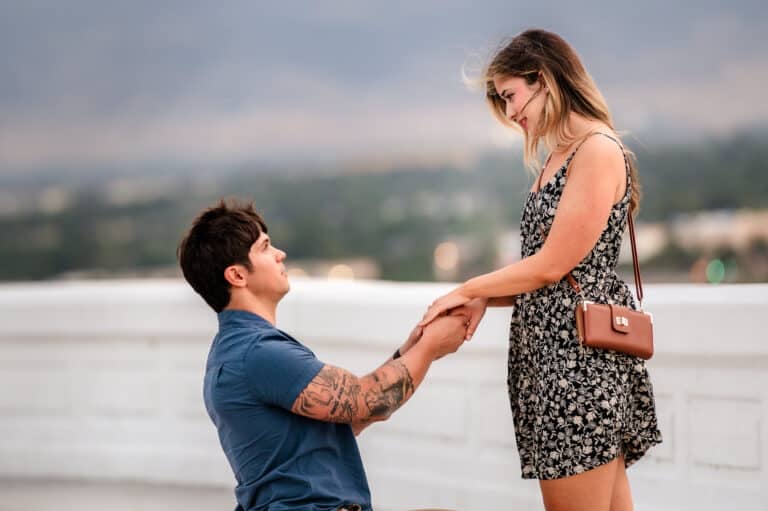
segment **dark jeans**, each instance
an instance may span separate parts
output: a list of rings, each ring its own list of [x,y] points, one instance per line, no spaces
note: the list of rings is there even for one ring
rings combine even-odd
[[[337,509],[337,511],[362,511],[362,507],[360,505],[354,504],[348,504]]]

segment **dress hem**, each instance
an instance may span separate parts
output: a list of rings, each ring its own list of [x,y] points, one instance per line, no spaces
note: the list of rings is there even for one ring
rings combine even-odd
[[[639,446],[635,445],[632,450],[633,454],[631,458],[627,459],[627,450],[622,447],[619,450],[619,454],[607,460],[602,460],[581,472],[576,473],[573,469],[566,471],[564,475],[560,475],[556,477],[539,477],[540,470],[534,473],[525,474],[521,472],[521,478],[527,480],[555,480],[570,477],[588,472],[613,461],[620,455],[624,455],[625,468],[629,468],[645,456],[649,449],[664,442],[658,429],[655,435],[639,435],[633,438],[641,443]]]

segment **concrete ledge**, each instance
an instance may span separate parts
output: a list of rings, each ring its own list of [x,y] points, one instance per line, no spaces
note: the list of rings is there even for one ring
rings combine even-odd
[[[154,499],[170,508],[198,509],[168,504],[198,490],[206,509],[232,507],[233,478],[202,405],[201,388],[205,357],[217,324],[209,308],[180,280],[65,282],[0,285],[0,402],[0,479],[0,511],[8,501],[18,508],[48,509],[31,492],[76,499],[79,505],[65,508],[83,509],[110,496],[133,492],[135,504]],[[657,353],[650,366],[664,443],[629,471],[639,509],[760,509],[768,499],[768,350],[763,319],[768,309],[768,285],[722,286],[665,285],[648,287],[646,308],[655,314]],[[474,339],[457,354],[437,362],[413,400],[386,423],[373,425],[359,439],[378,511],[436,507],[451,509],[542,509],[536,483],[521,480],[505,386],[509,308],[489,311]],[[451,289],[451,285],[296,280],[279,313],[279,325],[307,343],[324,360],[363,374],[378,366],[402,340],[433,299]]]

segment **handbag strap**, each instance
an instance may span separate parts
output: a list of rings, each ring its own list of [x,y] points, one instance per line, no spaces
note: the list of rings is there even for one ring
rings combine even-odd
[[[638,261],[633,218],[632,216],[633,208],[630,207],[628,213],[628,222],[630,237],[633,266],[633,270],[636,292],[640,307],[638,307],[642,310],[643,293],[641,276]],[[598,131],[594,131],[587,134],[567,159],[567,164],[570,165],[570,161],[584,142],[593,135],[598,134],[602,135],[614,141],[621,149],[624,160],[626,173],[629,175],[630,169],[626,154],[623,147],[619,141],[613,137],[604,133]],[[574,290],[584,299],[580,285],[570,271],[565,277]],[[539,176],[537,187],[538,192],[541,188],[541,184],[543,173],[543,168]],[[552,156],[550,154],[545,164],[545,168]],[[545,234],[543,228],[540,224],[540,231]]]

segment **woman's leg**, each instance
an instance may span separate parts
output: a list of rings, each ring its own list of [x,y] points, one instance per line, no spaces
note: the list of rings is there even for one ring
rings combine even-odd
[[[617,466],[623,466],[623,458],[616,458],[610,462],[583,473],[568,477],[551,480],[541,480],[540,483],[544,504],[547,511],[614,511],[612,504],[612,496],[618,473]]]
[[[617,470],[610,507],[610,511],[633,511],[633,505],[629,481],[627,475],[623,457],[620,457],[617,466]]]

